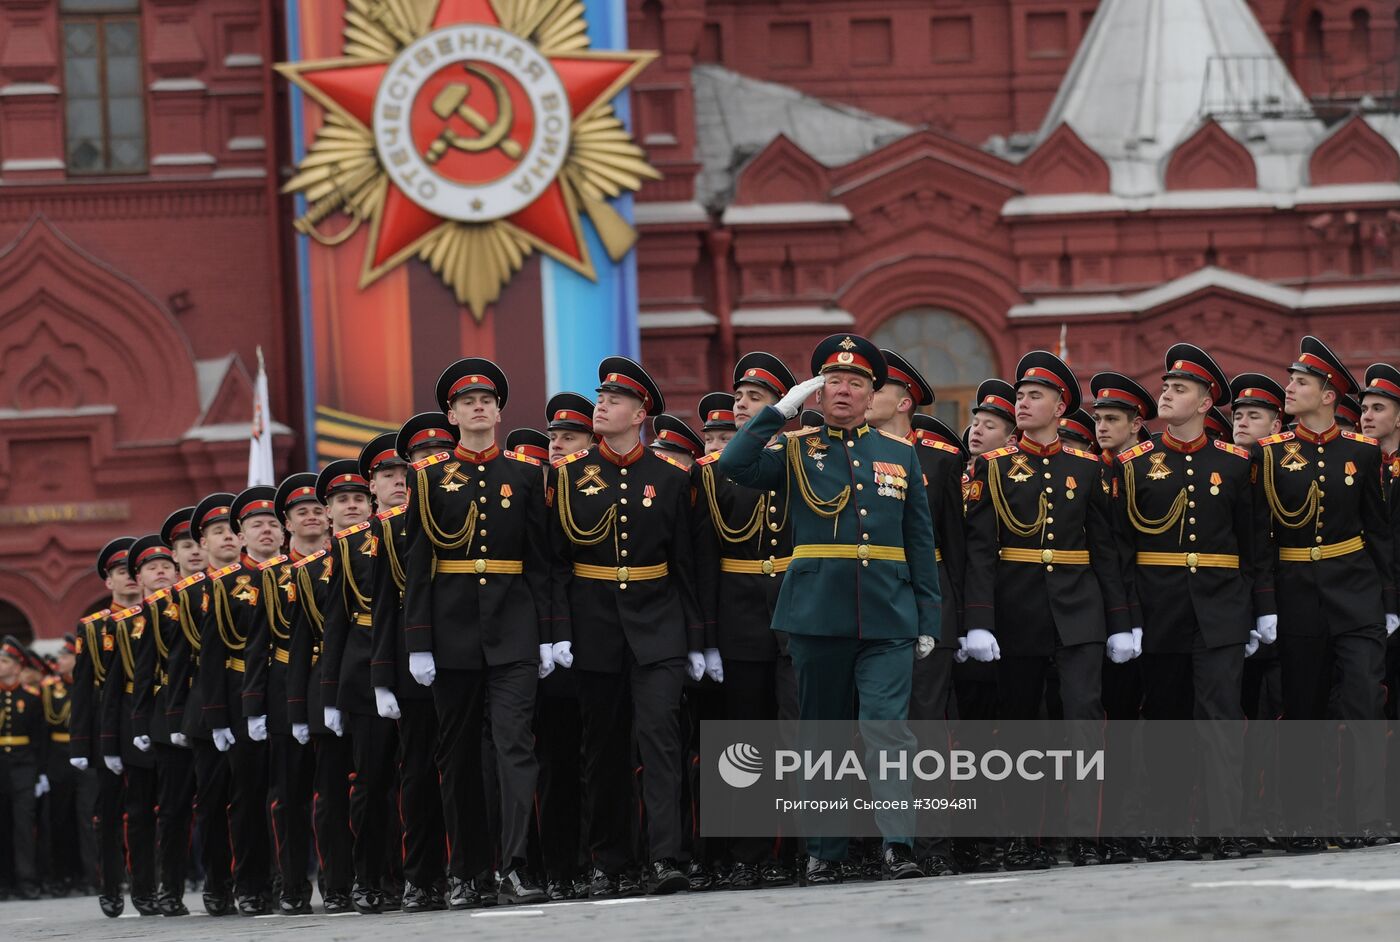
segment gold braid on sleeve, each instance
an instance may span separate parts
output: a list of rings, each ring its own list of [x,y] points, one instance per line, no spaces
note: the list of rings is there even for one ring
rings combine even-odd
[[[1135,497],[1136,493],[1135,472],[1131,461],[1123,464],[1126,496],[1126,505],[1129,517],[1134,529],[1141,533],[1149,535],[1159,535],[1179,524],[1184,525],[1184,512],[1188,504],[1188,495],[1186,489],[1182,488],[1165,516],[1155,519],[1144,516],[1138,509]]]
[[[1039,491],[1037,503],[1038,514],[1034,522],[1030,524],[1023,523],[1014,514],[1008,503],[1002,487],[998,463],[999,459],[988,460],[988,472],[987,483],[989,496],[1002,526],[1015,535],[1024,538],[1034,537],[1042,533],[1047,514],[1045,493]]]
[[[447,533],[440,527],[432,516],[428,494],[427,468],[420,468],[417,472],[417,485],[415,489],[420,517],[424,529],[434,546],[443,550],[457,550],[468,544],[474,534],[478,511],[476,502],[471,503],[462,527],[453,533]]]
[[[1273,517],[1283,527],[1291,529],[1301,529],[1314,519],[1320,502],[1319,490],[1316,479],[1312,480],[1306,497],[1301,507],[1295,510],[1288,510],[1282,504],[1276,489],[1274,468],[1271,449],[1265,447],[1263,460],[1264,468],[1263,480],[1266,497]]]

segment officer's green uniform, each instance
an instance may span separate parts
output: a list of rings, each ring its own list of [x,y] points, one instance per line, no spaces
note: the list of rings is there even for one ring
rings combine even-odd
[[[918,459],[911,442],[861,425],[853,429],[805,428],[769,443],[786,419],[771,405],[749,421],[726,447],[719,461],[720,472],[740,485],[767,490],[787,489],[794,551],[773,617],[772,628],[786,633],[798,680],[801,720],[851,719],[858,693],[860,721],[907,720],[915,637],[940,635],[941,601],[933,529]],[[877,813],[877,822],[887,843],[910,843],[913,813]],[[863,729],[870,758],[883,749],[911,748],[915,740],[906,728],[902,735]],[[827,862],[846,858],[846,838],[809,839],[808,853]],[[910,798],[908,782],[883,797],[873,782],[878,797]]]

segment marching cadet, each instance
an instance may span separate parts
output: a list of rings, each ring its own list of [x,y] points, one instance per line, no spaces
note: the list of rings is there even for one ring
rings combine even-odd
[[[1255,500],[1249,451],[1226,441],[1208,439],[1204,426],[1206,415],[1230,394],[1229,381],[1212,358],[1194,344],[1180,343],[1167,350],[1158,410],[1168,430],[1118,454],[1120,498],[1115,504],[1118,532],[1125,541],[1125,559],[1134,624],[1142,624],[1143,716],[1149,720],[1205,720],[1200,742],[1186,754],[1164,742],[1147,743],[1149,802],[1162,835],[1161,822],[1186,820],[1192,790],[1191,755],[1203,748],[1205,811],[1200,817],[1211,839],[1216,860],[1243,857],[1237,837],[1241,799],[1241,746],[1234,721],[1244,719],[1239,698],[1246,644],[1258,644],[1255,618],[1275,614],[1268,526],[1262,501]],[[1149,848],[1148,860],[1200,859],[1195,841],[1178,836]]]
[[[39,898],[39,875],[36,864],[35,828],[37,800],[49,791],[50,783],[45,770],[48,750],[48,733],[39,688],[21,684],[21,669],[26,659],[23,647],[13,637],[7,636],[0,642],[0,781],[8,806],[11,838],[10,849],[18,891],[21,898],[30,900]]]
[[[732,721],[767,721],[796,717],[796,688],[785,636],[772,630],[772,617],[792,554],[785,487],[762,490],[741,486],[718,471],[718,461],[723,448],[751,418],[786,395],[796,383],[789,368],[775,355],[757,350],[743,355],[732,370],[733,393],[709,393],[700,402],[707,453],[692,471],[692,486],[697,494],[696,578],[701,610],[709,637],[705,645],[716,649],[722,670],[722,719]],[[790,820],[785,822],[780,846],[773,837],[726,839],[727,851],[733,862],[728,885],[738,889],[791,885],[795,880],[797,845]],[[691,889],[704,889],[703,879],[698,887],[692,874]]]
[[[1337,399],[1359,389],[1351,374],[1323,341],[1308,335],[1291,367],[1284,410],[1299,421],[1295,429],[1261,439],[1260,485],[1267,501],[1278,555],[1273,576],[1278,616],[1261,619],[1258,629],[1265,643],[1279,640],[1285,718],[1301,720],[1372,720],[1381,719],[1385,640],[1397,625],[1391,533],[1380,485],[1380,450],[1375,440],[1338,428],[1334,416]],[[1383,807],[1382,740],[1373,734],[1372,723],[1349,725],[1355,749],[1353,790],[1359,834],[1367,844],[1387,843],[1379,831]],[[1294,744],[1311,747],[1297,768],[1314,768],[1319,774],[1295,776],[1284,782],[1284,811],[1297,822],[1322,806],[1323,774],[1315,758],[1324,748],[1319,734],[1293,735]],[[1323,840],[1301,827],[1286,842],[1290,852],[1322,850]],[[1334,711],[1329,712],[1329,686]]]
[[[1282,430],[1281,414],[1284,406],[1285,391],[1277,382],[1264,374],[1250,372],[1237,375],[1231,381],[1232,403],[1232,437],[1235,445],[1250,449],[1261,439],[1276,434]]]
[[[936,639],[920,637],[916,643],[918,656],[914,662],[909,718],[918,721],[941,721],[956,717],[952,679],[953,657],[959,646],[961,589],[965,558],[961,479],[964,460],[955,435],[937,420],[917,413],[917,409],[934,404],[935,393],[931,385],[905,358],[892,350],[880,349],[887,363],[888,380],[874,395],[868,419],[880,431],[903,438],[916,445],[915,450],[924,483],[935,535],[935,551],[942,601],[941,636]],[[916,857],[925,876],[941,876],[953,873],[951,846],[945,837],[920,837],[915,843]]]
[[[380,547],[374,558],[372,589],[372,645],[370,675],[379,714],[397,721],[398,762],[403,830],[403,868],[405,880],[401,908],[406,913],[446,909],[442,798],[435,758],[439,730],[431,690],[415,682],[408,669],[408,653],[403,628],[403,598],[406,585],[407,539],[403,512],[390,508],[379,513]],[[456,430],[441,412],[421,413],[404,423],[393,444],[399,458],[410,465],[456,445]],[[540,438],[547,458],[548,438],[535,431]]]
[[[210,572],[209,607],[201,629],[200,683],[204,699],[202,716],[217,749],[227,754],[229,775],[228,824],[233,855],[233,876],[237,911],[246,917],[266,914],[271,887],[269,833],[266,808],[268,789],[268,751],[265,743],[251,738],[243,707],[243,679],[247,657],[265,655],[247,648],[266,612],[266,582],[275,578],[285,534],[275,512],[275,487],[260,485],[243,490],[232,502],[229,513],[230,523],[244,541],[241,560]]]
[[[1110,494],[1102,487],[1103,465],[1094,454],[1062,444],[1058,436],[1058,417],[1080,407],[1080,384],[1068,365],[1049,352],[1035,351],[1023,357],[1017,367],[1015,411],[1020,442],[988,452],[977,458],[967,498],[968,561],[964,600],[967,652],[981,662],[999,661],[1001,719],[1034,719],[1039,715],[1051,666],[1057,671],[1064,718],[1076,724],[1071,739],[1084,749],[1093,746],[1087,724],[1102,720],[1101,677],[1106,640],[1115,661],[1133,657],[1134,641],[1112,528]],[[1066,823],[1078,836],[1095,833],[1097,795],[1085,788],[1072,789]],[[1008,869],[1043,868],[1052,863],[1019,838],[1008,847],[1004,860]],[[1080,836],[1071,842],[1068,856],[1077,867],[1101,862],[1096,844]]]
[[[554,670],[550,640],[549,559],[539,465],[524,456],[503,456],[494,438],[508,395],[507,377],[493,361],[468,357],[449,366],[437,380],[437,401],[459,434],[459,443],[447,456],[435,455],[415,463],[411,487],[416,507],[403,516],[407,546],[404,599],[404,628],[410,671],[417,682],[432,689],[440,730],[439,764],[449,847],[449,909],[489,905],[491,853],[482,781],[482,722],[489,722],[499,770],[501,809],[500,883],[495,898],[502,904],[545,902],[546,893],[526,870],[527,842],[538,768],[531,729],[538,680]]]
[[[679,711],[684,675],[697,682],[705,672],[702,620],[696,600],[690,524],[692,509],[689,474],[642,446],[639,432],[646,417],[664,412],[664,401],[653,379],[639,364],[616,355],[602,360],[593,423],[599,444],[554,461],[546,491],[554,559],[552,578],[554,659],[567,669],[577,661],[582,738],[585,815],[593,866],[588,894],[595,899],[634,894],[642,890],[626,872],[631,862],[630,743],[624,711],[631,693],[632,724],[642,765],[648,864],[645,881],[651,892],[664,895],[689,887],[675,861],[682,848],[679,805],[682,746]]]
[[[166,589],[176,581],[178,574],[172,554],[157,533],[138,538],[129,551],[127,569],[143,593],[142,601],[111,616],[117,658],[103,692],[102,750],[107,768],[124,779],[124,826],[132,903],[141,915],[163,914],[166,909],[159,904],[156,868],[156,826],[157,776],[150,734],[150,694],[140,696],[143,712],[136,714],[139,653],[159,628],[159,614],[146,599]],[[169,888],[169,915],[182,915],[183,881],[178,888]]]
[[[397,731],[392,718],[379,715],[379,692],[372,687],[370,673],[374,568],[382,543],[382,523],[367,506],[365,518],[334,533],[330,547],[336,566],[324,615],[321,683],[329,728],[343,727],[351,742],[355,776],[351,799],[351,825],[355,835],[356,882],[351,897],[357,912],[368,914],[399,907],[400,895],[386,901],[384,887],[388,881],[389,825],[392,812]],[[384,433],[365,445],[358,460],[344,459],[330,463],[322,474],[335,495],[329,499],[371,502],[382,511],[401,514],[407,497],[404,471],[408,465],[397,455],[394,433]],[[331,709],[339,714],[332,722]]]
[[[100,730],[102,689],[116,652],[109,615],[140,601],[139,589],[125,567],[133,537],[120,537],[109,542],[98,554],[96,569],[111,593],[110,606],[81,618],[77,630],[78,661],[75,666],[70,725],[70,764],[86,778],[79,788],[79,821],[91,821],[96,829],[100,909],[110,919],[120,916],[124,908],[123,888],[122,779],[107,769],[101,758]]]
[[[541,681],[536,710],[536,750],[539,763],[538,812],[541,851],[547,880],[546,890],[551,900],[582,898],[587,895],[580,844],[582,807],[580,750],[581,726],[578,704],[578,677],[569,670],[555,670]],[[550,398],[546,406],[546,424],[549,446],[548,462],[543,466],[542,477],[546,476],[551,462],[590,447],[594,441],[592,430],[593,401],[575,392],[561,392]]]
[[[788,632],[788,644],[797,676],[802,720],[852,720],[857,697],[861,721],[896,721],[862,728],[868,756],[913,745],[913,735],[901,725],[908,715],[917,636],[940,637],[940,593],[933,528],[915,448],[905,439],[873,430],[865,419],[874,394],[887,380],[887,363],[876,346],[863,337],[837,334],[825,339],[814,350],[811,365],[814,376],[750,419],[722,453],[718,469],[741,485],[773,489],[790,476],[798,491],[789,502],[794,556],[773,617],[773,628]],[[913,811],[877,811],[875,818],[885,842],[883,864],[886,879],[921,876],[912,852]],[[809,838],[808,884],[837,882],[848,847],[846,838]],[[817,388],[822,389],[823,426],[770,440]],[[912,800],[908,782],[871,783],[876,800]]]
[[[41,686],[41,699],[48,730],[49,746],[46,767],[51,790],[48,794],[46,832],[52,846],[50,878],[55,895],[64,896],[75,887],[82,893],[97,871],[95,840],[91,825],[78,814],[79,785],[83,775],[70,765],[72,692],[77,651],[76,635],[64,634],[52,673]]]
[[[328,544],[293,562],[294,605],[287,670],[287,709],[293,738],[302,745],[313,744],[313,831],[320,870],[320,882],[325,914],[336,915],[355,911],[352,894],[355,873],[351,824],[349,780],[353,773],[352,747],[338,721],[335,731],[326,725],[327,715],[322,691],[324,614],[330,606],[331,584],[338,564]],[[325,508],[330,530],[340,530],[363,520],[370,510],[363,488],[352,488],[334,502],[328,502],[336,490],[327,467],[316,478],[313,499]]]

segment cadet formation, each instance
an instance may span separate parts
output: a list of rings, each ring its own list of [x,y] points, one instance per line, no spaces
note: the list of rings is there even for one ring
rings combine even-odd
[[[0,883],[11,896],[95,894],[104,914],[186,915],[187,887],[212,917],[313,911],[369,914],[1022,869],[1311,851],[1389,842],[1382,743],[1356,749],[1351,836],[1279,829],[1280,801],[1306,811],[1337,785],[1322,766],[1282,796],[1227,774],[1196,784],[1148,750],[1145,811],[1134,832],[1071,840],[914,838],[914,821],[897,811],[876,818],[883,840],[805,839],[787,822],[766,838],[701,837],[696,758],[702,720],[861,719],[1369,720],[1395,716],[1396,530],[1400,523],[1400,370],[1376,363],[1360,383],[1324,343],[1310,336],[1276,374],[1225,375],[1206,351],[1184,342],[1165,351],[1159,394],[1109,371],[1082,383],[1065,362],[1044,350],[1025,355],[1010,380],[986,379],[962,434],[928,414],[936,388],[900,354],[840,333],[817,346],[804,383],[775,355],[753,351],[734,364],[732,388],[702,397],[699,431],[670,413],[652,376],[625,356],[602,361],[594,394],[563,392],[503,438],[510,383],[496,363],[473,357],[449,365],[435,386],[439,411],[416,415],[348,460],[175,510],[148,534],[112,539],[93,561],[111,601],[82,619],[47,661],[9,637],[0,646],[0,760],[7,798]],[[1096,796],[1068,793],[1062,833],[1095,834]],[[1217,733],[1203,743],[1226,771],[1247,765],[1243,743]],[[1192,834],[1162,824],[1195,814]]]

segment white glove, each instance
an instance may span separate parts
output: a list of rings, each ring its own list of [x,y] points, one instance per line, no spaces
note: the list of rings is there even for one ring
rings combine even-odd
[[[395,694],[388,687],[375,687],[374,692],[376,703],[376,712],[383,718],[397,720],[402,716]]]
[[[932,653],[936,645],[936,641],[932,636],[920,635],[916,641],[916,659],[922,660]]]
[[[715,648],[706,648],[703,652],[705,674],[709,676],[711,680],[717,683],[724,683],[723,665],[719,650]]]
[[[121,758],[117,756],[104,756],[104,763],[109,772],[115,775],[119,776],[123,774],[124,768]]]
[[[557,666],[567,669],[571,667],[574,660],[571,650],[571,642],[567,641],[557,642],[552,645],[552,659]]]
[[[326,727],[338,737],[343,736],[342,714],[337,708],[330,706],[323,707],[323,720]]]
[[[409,668],[411,676],[422,686],[431,686],[435,679],[436,671],[434,657],[431,652],[410,652],[409,657]]]
[[[292,734],[295,740],[301,745],[305,745],[309,742],[310,736],[309,724],[303,723],[292,723]]]
[[[1136,657],[1142,655],[1142,647],[1143,629],[1140,627],[1135,627],[1130,630],[1133,636],[1133,656]]]
[[[705,659],[703,654],[698,651],[689,651],[687,655],[688,664],[687,669],[687,673],[691,680],[697,682],[701,679],[705,671]]]
[[[816,376],[796,385],[776,404],[776,408],[788,419],[794,418],[802,405],[813,393],[824,385],[824,377]]]
[[[1277,625],[1278,619],[1276,614],[1259,616],[1256,620],[1256,628],[1260,641],[1265,644],[1271,644],[1275,642],[1277,637]],[[1387,616],[1387,630],[1395,630],[1389,624],[1389,616]]]
[[[1134,638],[1130,630],[1129,632],[1118,632],[1110,635],[1107,639],[1107,652],[1110,660],[1116,664],[1128,663],[1134,656]]]
[[[984,629],[971,629],[966,636],[966,651],[971,658],[980,662],[988,662],[999,659],[1000,655],[999,645],[992,633]]]
[[[40,774],[34,788],[35,799],[40,798],[50,791],[50,782],[46,774]]]
[[[1249,640],[1245,646],[1245,654],[1246,658],[1251,656],[1258,650],[1261,640],[1260,632],[1252,629],[1249,633]]]
[[[247,726],[249,738],[254,741],[261,742],[267,740],[267,719],[266,715],[247,717]]]
[[[220,752],[227,752],[235,742],[235,738],[230,728],[219,728],[212,731],[212,737],[217,750]]]
[[[1385,616],[1385,627],[1387,636],[1393,635],[1400,626],[1400,614],[1388,613]]]
[[[70,757],[69,762],[70,766],[81,772],[87,771],[89,767],[88,759],[84,757]]]
[[[177,747],[188,748],[188,739],[185,734],[177,732],[172,732],[169,737],[172,745]]]
[[[970,655],[967,646],[967,640],[966,636],[960,636],[958,640],[959,644],[958,649],[953,656],[956,663],[960,664],[964,663],[968,660]]]
[[[139,751],[143,753],[149,752],[151,748],[151,740],[149,736],[145,735],[133,736],[133,746]]]
[[[543,679],[550,675],[554,669],[555,665],[553,657],[553,646],[547,643],[539,645],[539,662],[538,675],[539,679]]]

